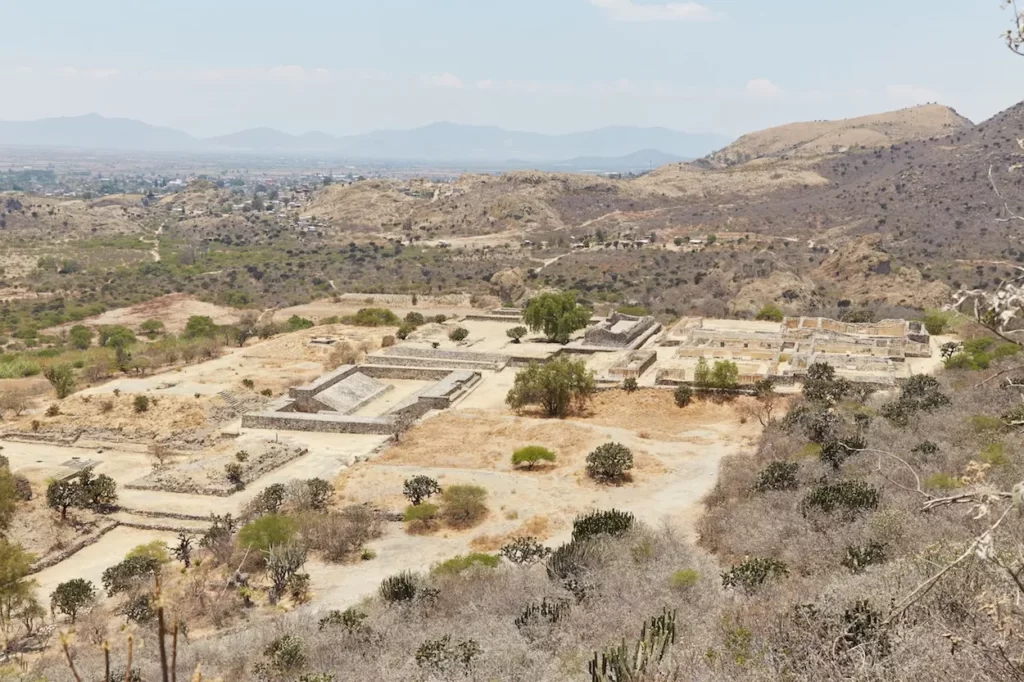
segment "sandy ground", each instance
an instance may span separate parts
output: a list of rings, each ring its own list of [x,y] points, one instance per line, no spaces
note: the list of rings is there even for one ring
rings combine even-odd
[[[181,366],[142,378],[122,378],[82,391],[83,394],[108,394],[117,389],[126,393],[152,392],[158,394],[189,396],[199,393],[206,395],[223,391],[245,391],[241,382],[245,379],[254,380],[256,392],[269,387],[276,394],[282,393],[289,387],[305,383],[322,374],[335,346],[309,343],[314,337],[333,337],[340,344],[346,342],[354,347],[379,348],[384,335],[395,333],[392,328],[367,328],[344,325],[326,325],[279,336],[265,341],[252,342],[243,348],[224,348],[222,356],[205,362]]]
[[[123,527],[118,527],[104,535],[98,542],[75,553],[71,559],[46,569],[31,577],[37,582],[37,592],[43,603],[48,603],[50,594],[60,583],[76,578],[83,578],[91,581],[102,589],[102,575],[103,571],[123,559],[126,554],[136,546],[158,540],[173,544],[177,537],[175,533],[147,531]]]
[[[237,322],[244,311],[233,308],[224,307],[195,300],[184,294],[169,294],[135,306],[107,311],[98,316],[86,319],[80,322],[65,324],[45,330],[48,334],[64,332],[75,324],[84,324],[88,326],[113,325],[117,324],[135,328],[151,318],[163,321],[167,332],[180,333],[184,328],[190,316],[210,316],[216,324],[231,324]]]
[[[434,477],[444,486],[466,482],[487,488],[490,514],[481,525],[466,531],[440,530],[428,536],[412,536],[393,523],[384,537],[370,545],[378,553],[375,560],[351,566],[311,565],[310,570],[319,599],[313,608],[339,608],[356,603],[378,586],[381,577],[406,569],[423,570],[453,555],[470,551],[494,551],[514,536],[529,534],[554,544],[569,538],[573,518],[588,509],[612,507],[631,511],[648,524],[658,524],[668,520],[690,529],[699,511],[699,501],[713,486],[721,458],[755,444],[760,428],[754,423],[741,424],[734,405],[718,405],[698,402],[685,409],[676,408],[668,391],[650,390],[629,395],[615,390],[598,396],[590,415],[565,421],[513,415],[504,410],[456,409],[427,419],[376,458],[346,471],[334,481],[342,503],[372,502],[386,509],[401,510],[407,503],[401,494],[404,479],[421,474]],[[613,440],[633,449],[636,462],[633,480],[620,486],[601,486],[585,477],[585,457],[595,446]],[[530,471],[511,468],[511,450],[525,444],[542,444],[558,454],[556,463]]]

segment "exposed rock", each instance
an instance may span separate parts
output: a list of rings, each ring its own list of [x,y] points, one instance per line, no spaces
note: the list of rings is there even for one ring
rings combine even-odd
[[[492,286],[504,305],[511,305],[522,299],[526,292],[526,287],[524,275],[520,268],[502,270],[493,275],[490,281]]]

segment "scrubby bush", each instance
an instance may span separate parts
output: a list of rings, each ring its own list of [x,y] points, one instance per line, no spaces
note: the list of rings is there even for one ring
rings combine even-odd
[[[608,443],[598,447],[587,456],[586,472],[590,477],[601,482],[610,483],[624,480],[628,472],[634,467],[633,454],[629,449],[620,443]]]
[[[855,574],[863,572],[868,565],[880,564],[884,562],[886,558],[885,551],[885,544],[872,541],[863,546],[853,545],[846,546],[845,556],[840,564]]]
[[[443,505],[441,511],[442,518],[449,525],[456,528],[462,528],[469,527],[483,520],[488,511],[485,501],[488,494],[484,488],[474,485],[453,485],[446,487],[442,494]]]
[[[428,503],[423,503],[418,505],[411,505],[406,508],[403,515],[403,519],[408,525],[408,531],[415,533],[422,533],[434,529],[440,510],[439,506]]]
[[[343,323],[359,326],[371,327],[390,326],[398,326],[402,323],[399,317],[389,309],[383,308],[371,308],[358,309],[357,314],[343,318]]]
[[[253,521],[240,529],[238,539],[240,546],[249,548],[254,551],[267,552],[273,547],[286,545],[295,537],[297,529],[297,522],[290,517],[277,514],[269,514]]]
[[[119,563],[106,569],[102,575],[102,583],[108,596],[112,597],[118,594],[131,592],[143,584],[149,584],[160,571],[163,564],[159,559],[150,556],[138,555],[126,558]]]
[[[628,377],[623,380],[622,387],[625,392],[631,393],[637,391],[639,388],[636,378],[632,377]]]
[[[670,581],[673,588],[678,589],[686,589],[695,586],[699,581],[700,577],[700,573],[693,569],[683,569],[676,572],[671,576]]]
[[[151,401],[149,397],[145,395],[135,395],[133,402],[133,408],[136,413],[143,413],[149,410]]]
[[[475,566],[487,568],[494,568],[498,566],[500,562],[500,557],[496,555],[475,552],[466,555],[462,555],[451,558],[434,566],[431,570],[431,574],[440,576],[451,575],[457,575]]]
[[[833,483],[822,483],[813,488],[805,497],[800,505],[805,517],[812,509],[827,514],[839,511],[847,518],[851,518],[862,512],[877,508],[881,495],[877,489],[863,481],[855,480],[846,480]]]
[[[226,481],[240,491],[245,486],[244,477],[245,470],[241,463],[236,461],[237,462],[229,462],[224,468]]]
[[[749,557],[739,564],[733,566],[727,571],[721,574],[723,587],[730,588],[738,588],[748,592],[754,592],[769,580],[782,578],[788,575],[788,566],[783,562],[772,558],[762,557]]]
[[[881,415],[897,426],[905,426],[909,423],[910,419],[920,412],[930,412],[950,404],[950,398],[940,391],[938,380],[928,375],[918,374],[913,376],[903,384],[899,397],[895,400],[884,405],[879,411]]]
[[[763,306],[756,315],[755,320],[766,321],[782,322],[784,318],[784,314],[780,307],[774,304],[770,303]]]
[[[404,324],[414,328],[422,325],[426,323],[425,317],[420,312],[411,311],[404,317]]]
[[[605,534],[614,536],[621,535],[629,531],[635,525],[635,518],[632,513],[613,510],[597,511],[579,516],[573,522],[572,538],[574,542],[580,542],[599,535]]]
[[[517,565],[529,564],[533,564],[546,558],[551,554],[551,550],[532,537],[520,537],[503,546],[500,551],[500,555],[510,562]]]
[[[543,462],[553,462],[557,459],[555,453],[548,449],[541,446],[527,446],[518,449],[513,452],[511,460],[513,466],[525,465],[527,468],[532,470],[536,464]]]
[[[468,330],[462,327],[458,327],[450,332],[448,335],[449,340],[456,342],[460,342],[466,339],[469,334]]]
[[[837,376],[833,367],[826,363],[818,362],[811,365],[804,379],[802,392],[805,399],[813,403],[828,405],[834,405],[851,393],[853,388],[849,381]]]
[[[758,475],[752,490],[757,492],[791,490],[797,488],[797,474],[799,470],[799,464],[795,462],[776,461],[769,464]]]
[[[953,320],[953,315],[949,312],[937,310],[927,310],[921,319],[928,334],[934,336],[943,334],[950,325]]]
[[[689,405],[692,400],[693,392],[689,385],[678,385],[673,392],[673,397],[676,405],[681,408]]]

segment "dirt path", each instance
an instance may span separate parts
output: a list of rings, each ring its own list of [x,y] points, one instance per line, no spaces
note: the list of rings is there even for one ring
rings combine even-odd
[[[143,243],[152,244],[153,248],[151,249],[150,254],[154,262],[161,262],[161,256],[159,250],[159,237],[163,232],[166,223],[162,223],[154,234],[154,238],[151,240],[141,236],[139,238]]]

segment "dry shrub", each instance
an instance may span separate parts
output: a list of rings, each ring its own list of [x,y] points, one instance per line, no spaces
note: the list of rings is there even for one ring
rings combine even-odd
[[[446,524],[454,528],[463,529],[471,527],[479,523],[486,517],[488,510],[485,501],[487,494],[486,490],[480,486],[470,485],[454,485],[446,487],[442,495],[443,505],[441,515]]]
[[[380,537],[383,533],[382,521],[367,505],[354,505],[336,512],[320,513],[302,513],[297,516],[300,526],[300,533],[310,550],[321,553],[324,559],[331,562],[341,563],[355,559],[367,542]]]
[[[348,341],[343,341],[335,346],[328,358],[326,365],[327,368],[332,370],[344,365],[349,365],[358,364],[365,355],[365,350],[357,348]]]

